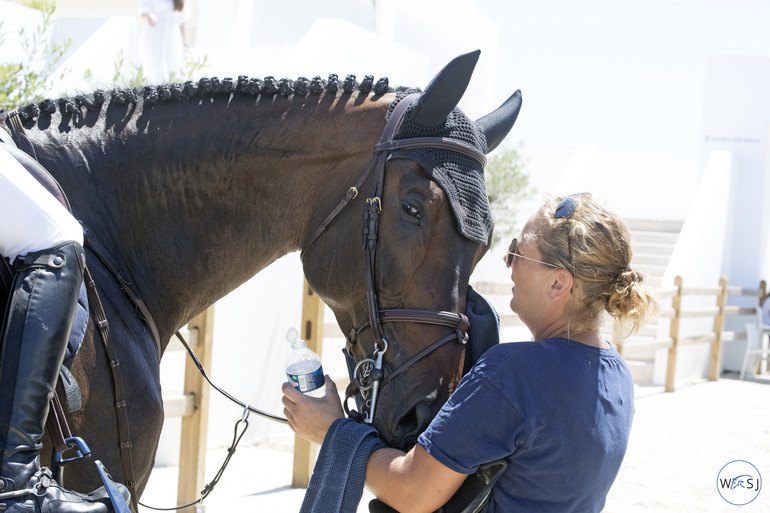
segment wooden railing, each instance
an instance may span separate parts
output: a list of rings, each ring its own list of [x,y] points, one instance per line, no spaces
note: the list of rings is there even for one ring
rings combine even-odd
[[[306,280],[304,286],[302,309],[302,318],[301,322],[302,330],[301,338],[305,340],[308,347],[322,357],[322,346],[324,330],[324,313],[325,305],[319,296],[313,292]],[[315,463],[317,447],[301,437],[295,435],[294,455],[292,481],[292,487],[299,488],[307,488]]]
[[[179,474],[177,492],[177,506],[187,504],[199,498],[205,482],[206,453],[210,388],[190,358],[185,358],[184,387],[181,395],[169,396],[164,395],[163,399],[165,418],[182,417],[179,463]],[[184,329],[180,331],[194,351],[205,368],[210,370],[211,362],[213,335],[214,307],[213,306],[194,318]],[[173,337],[165,351],[185,350],[183,346]]]
[[[177,498],[177,506],[190,503],[200,497],[200,492],[205,486],[206,451],[210,387],[188,356],[185,360],[184,387],[181,395],[163,395],[165,419],[182,417]],[[206,369],[211,369],[214,311],[213,306],[192,320],[181,332]],[[309,348],[321,355],[323,331],[324,304],[305,282],[302,313],[302,337],[307,343]],[[292,481],[293,487],[307,487],[314,465],[316,448],[300,437],[295,436],[294,463]],[[184,351],[184,347],[173,337],[165,351]]]
[[[717,287],[685,287],[681,276],[676,276],[673,287],[657,289],[656,294],[661,306],[659,317],[671,319],[667,336],[636,336],[624,338],[618,325],[613,332],[613,342],[625,358],[631,357],[634,353],[647,352],[664,348],[668,349],[666,367],[665,390],[671,392],[675,390],[677,357],[681,347],[694,344],[711,344],[708,379],[713,381],[718,379],[721,367],[723,342],[746,339],[746,332],[725,330],[726,318],[730,316],[746,316],[757,315],[760,306],[768,294],[766,280],[761,280],[759,288],[753,289],[729,286],[727,278],[722,276]],[[684,335],[682,331],[682,319],[713,319],[713,329],[707,332],[693,335]],[[715,305],[706,307],[684,307],[684,299],[689,296],[712,296]],[[731,306],[727,305],[727,296],[743,296],[756,298],[756,306],[749,307]]]

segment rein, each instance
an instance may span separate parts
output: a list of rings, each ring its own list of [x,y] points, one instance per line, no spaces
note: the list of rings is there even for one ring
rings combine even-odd
[[[374,147],[372,159],[365,172],[315,231],[301,251],[301,258],[348,203],[358,195],[359,190],[374,171],[374,186],[372,194],[366,201],[364,208],[363,244],[365,264],[367,314],[347,336],[346,347],[348,355],[352,357],[352,348],[356,343],[361,332],[368,328],[372,330],[374,345],[372,356],[356,362],[352,375],[351,383],[346,392],[344,407],[347,414],[369,424],[373,423],[379,390],[412,365],[448,342],[457,340],[463,344],[467,343],[468,318],[462,313],[416,309],[379,309],[375,284],[375,269],[379,222],[384,184],[385,165],[390,154],[396,150],[424,148],[439,148],[461,153],[475,159],[485,166],[486,157],[470,145],[450,138],[440,137],[422,137],[394,140],[407,111],[419,98],[421,94],[410,94],[398,103],[387,122],[378,144]],[[383,357],[388,348],[388,343],[382,333],[382,324],[388,322],[411,322],[453,327],[453,333],[428,346],[386,376],[383,370]],[[359,393],[365,398],[361,413],[348,411],[347,401]]]

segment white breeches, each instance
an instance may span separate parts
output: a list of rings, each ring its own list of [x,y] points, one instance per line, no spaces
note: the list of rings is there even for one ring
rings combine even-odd
[[[0,255],[8,257],[12,263],[16,256],[53,247],[63,242],[76,241],[83,245],[83,236],[82,227],[74,217],[33,177],[0,145]]]

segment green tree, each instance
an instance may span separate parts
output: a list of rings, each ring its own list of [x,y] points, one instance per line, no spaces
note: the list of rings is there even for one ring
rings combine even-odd
[[[63,44],[49,44],[50,29],[52,25],[55,8],[55,0],[16,0],[17,3],[40,10],[43,14],[42,20],[39,26],[31,32],[22,27],[18,31],[22,52],[17,62],[0,63],[0,109],[9,110],[30,103],[42,100],[45,91],[55,79],[61,79],[67,71],[63,72],[57,77],[53,76],[57,67],[71,44],[71,40],[67,39]],[[4,42],[6,35],[4,24],[0,20],[0,46]]]
[[[502,146],[496,149],[489,155],[485,173],[486,186],[495,225],[492,246],[497,246],[502,240],[506,245],[508,240],[514,236],[514,231],[517,225],[517,217],[519,213],[517,206],[520,202],[531,197],[534,192],[529,180],[529,176],[524,169],[526,163],[518,148]]]

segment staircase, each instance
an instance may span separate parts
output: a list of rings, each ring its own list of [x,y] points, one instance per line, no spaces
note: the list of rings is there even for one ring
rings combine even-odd
[[[632,267],[643,272],[648,283],[654,288],[660,288],[661,280],[665,271],[682,227],[683,221],[633,219],[625,219],[630,232],[633,250]]]
[[[636,219],[625,219],[630,232],[633,252],[631,267],[644,273],[646,282],[654,289],[674,284],[661,284],[662,279],[682,227],[682,221]],[[652,384],[654,369],[654,352],[648,353],[634,353],[626,359],[636,384]],[[634,337],[655,339],[657,335],[657,323],[651,323],[643,326]]]

